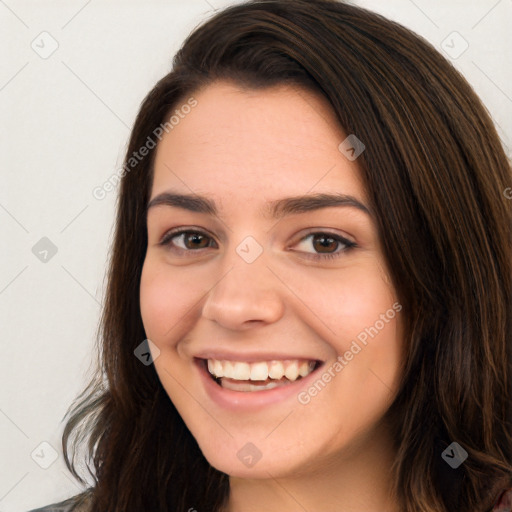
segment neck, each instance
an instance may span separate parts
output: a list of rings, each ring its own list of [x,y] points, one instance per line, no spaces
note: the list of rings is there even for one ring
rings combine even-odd
[[[281,477],[269,474],[269,479],[250,479],[230,477],[230,493],[228,505],[224,512],[289,512],[321,510],[343,512],[400,512],[398,501],[391,493],[391,468],[395,455],[391,447],[391,440],[387,430],[381,425],[371,433],[358,440],[350,449],[329,459],[324,459],[314,467],[303,468],[300,474],[288,475]]]

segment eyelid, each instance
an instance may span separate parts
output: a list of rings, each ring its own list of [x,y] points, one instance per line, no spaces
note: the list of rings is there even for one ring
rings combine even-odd
[[[327,235],[327,237],[333,238],[337,243],[345,246],[343,249],[339,250],[339,246],[335,252],[327,253],[320,253],[316,252],[312,253],[303,251],[292,251],[300,254],[302,258],[312,260],[318,262],[324,262],[328,260],[333,260],[341,258],[359,245],[357,243],[342,235],[334,233],[327,229],[321,229],[313,228],[301,236],[292,246],[292,247],[304,241],[309,237],[313,235]]]
[[[300,231],[301,235],[298,239],[293,239],[295,240],[292,245],[294,245],[301,241],[308,236],[312,234],[322,234],[329,235],[335,238],[347,240],[345,241],[352,243],[356,243],[351,236],[346,234],[342,234],[335,232],[329,228],[309,228],[304,231],[302,230]]]
[[[169,245],[171,240],[173,238],[186,233],[195,233],[205,235],[216,243],[215,236],[208,231],[202,228],[191,227],[183,226],[173,228],[165,232],[158,243],[158,245],[163,245],[161,246]]]
[[[339,243],[346,246],[342,250],[332,253],[310,253],[302,251],[293,251],[304,255],[305,259],[311,259],[319,261],[340,257],[354,248],[358,247],[357,243],[346,236],[334,233],[330,229],[314,228],[309,228],[304,234],[293,243],[285,249],[292,247],[303,241],[312,235],[326,235],[333,238]],[[173,238],[189,233],[193,233],[205,236],[217,244],[215,237],[206,230],[201,228],[181,226],[168,230],[162,237],[158,245],[161,246],[171,246]],[[195,249],[184,249],[180,247],[173,247],[174,252],[193,254],[195,252],[200,253],[204,249],[211,247]]]

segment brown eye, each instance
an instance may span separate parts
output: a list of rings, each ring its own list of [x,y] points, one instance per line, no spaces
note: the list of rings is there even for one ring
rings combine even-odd
[[[164,246],[169,246],[171,250],[190,252],[195,250],[207,248],[212,246],[213,239],[204,233],[198,231],[186,230],[182,230],[180,231],[172,231],[166,234],[159,245]]]
[[[339,235],[321,232],[315,232],[307,235],[301,239],[298,245],[303,247],[298,252],[304,253],[305,258],[317,260],[338,258],[357,246],[357,244]],[[308,251],[309,248],[312,248],[314,252]]]
[[[208,247],[208,244],[203,243],[208,240],[208,237],[205,237],[203,234],[195,232],[188,232],[186,235],[185,233],[183,239],[185,247],[191,249]]]
[[[337,248],[340,242],[331,236],[327,236],[323,234],[313,236],[313,245],[314,249],[321,253],[326,253],[334,252]]]

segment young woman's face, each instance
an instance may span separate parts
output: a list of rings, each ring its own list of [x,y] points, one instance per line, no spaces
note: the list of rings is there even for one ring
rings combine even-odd
[[[232,476],[264,478],[303,473],[330,465],[364,449],[396,394],[402,345],[400,308],[385,267],[374,219],[365,209],[368,204],[355,157],[346,138],[324,98],[288,86],[248,92],[227,83],[217,82],[194,95],[195,100],[178,106],[172,129],[158,143],[151,200],[163,195],[147,212],[148,246],[141,279],[140,300],[144,330],[153,344],[154,365],[163,386],[211,465]],[[209,370],[222,377],[215,381]]]

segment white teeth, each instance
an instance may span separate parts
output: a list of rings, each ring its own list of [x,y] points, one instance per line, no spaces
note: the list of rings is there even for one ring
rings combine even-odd
[[[285,373],[286,378],[292,381],[295,381],[299,375],[299,371],[298,364],[292,364],[287,367]]]
[[[232,378],[236,380],[249,380],[251,375],[251,369],[249,364],[244,362],[235,362],[233,366],[234,370],[232,374]],[[229,374],[225,373],[224,377],[229,377]]]
[[[223,367],[221,362],[217,360],[214,360],[213,371],[215,375],[218,375],[223,376]],[[207,362],[210,363],[210,361]]]
[[[223,377],[223,367],[220,361],[216,360],[208,360],[208,369],[210,373],[219,377]]]
[[[313,370],[315,362],[311,362],[303,361],[299,366],[299,375],[303,377],[307,375]]]
[[[270,378],[275,379],[280,379],[284,376],[285,372],[284,367],[282,362],[278,361],[272,361],[270,364],[269,371],[268,373]]]
[[[234,375],[234,365],[233,363],[229,361],[225,361],[225,365],[224,363],[223,365],[221,361],[221,369],[222,367],[221,373],[224,375],[222,376]]]
[[[233,361],[208,359],[208,370],[214,377],[219,378],[225,377],[229,379],[244,381],[266,381],[267,379],[280,380],[284,377],[290,381],[296,381],[299,377],[304,377],[313,371],[315,365],[315,361],[293,360],[278,361],[274,360],[268,362],[264,361],[252,363]]]
[[[267,380],[269,371],[268,366],[265,362],[256,363],[251,365],[250,380],[257,381],[263,381]]]
[[[248,382],[237,382],[226,380],[222,380],[222,388],[229,389],[234,391],[247,392],[255,392],[262,391],[275,388],[276,387],[280,387],[288,384],[282,384],[278,382],[272,381],[264,385],[258,385],[252,384]]]

